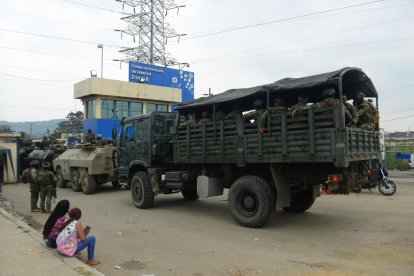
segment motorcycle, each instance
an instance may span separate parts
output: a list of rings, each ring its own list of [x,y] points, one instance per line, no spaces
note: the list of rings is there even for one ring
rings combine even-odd
[[[362,182],[361,185],[361,189],[368,189],[372,193],[371,189],[375,189],[377,186],[380,193],[386,196],[390,196],[394,194],[395,193],[397,189],[396,185],[393,181],[388,178],[388,173],[385,168],[380,168],[374,176],[369,176],[369,181],[367,182]]]

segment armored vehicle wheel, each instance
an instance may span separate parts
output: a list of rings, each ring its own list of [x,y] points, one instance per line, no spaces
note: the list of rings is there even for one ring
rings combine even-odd
[[[79,169],[73,169],[71,173],[71,182],[72,190],[76,192],[80,192],[82,189],[81,185],[80,184],[80,174],[78,170]]]
[[[182,195],[183,195],[184,199],[190,201],[199,199],[198,198],[197,190],[196,186],[194,187],[189,188],[191,189],[185,189],[181,191]]]
[[[89,174],[87,169],[80,169],[80,182],[82,190],[84,194],[90,194],[95,193],[97,183],[96,178],[94,175],[91,175]]]
[[[315,200],[313,197],[313,192],[312,188],[308,188],[307,190],[295,193],[291,195],[290,206],[291,207],[284,207],[283,210],[289,212],[294,212],[299,213],[304,212],[310,208],[314,204]]]
[[[263,226],[268,220],[275,208],[276,204],[276,196],[270,185],[264,179],[251,175],[247,175],[239,178],[233,183],[229,191],[228,202],[231,213],[233,217],[239,224],[243,226],[255,228]]]
[[[143,171],[140,171],[135,173],[132,179],[131,184],[131,192],[133,201],[135,206],[142,209],[150,208],[153,204],[154,198],[154,193],[153,193],[149,177],[147,173]]]
[[[67,186],[68,181],[63,178],[63,175],[62,170],[59,166],[56,171],[57,179],[57,186],[60,188],[66,188]]]

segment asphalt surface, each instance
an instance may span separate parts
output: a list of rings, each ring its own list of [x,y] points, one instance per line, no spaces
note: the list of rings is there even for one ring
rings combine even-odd
[[[96,236],[97,241],[95,255],[102,263],[95,268],[106,275],[320,275],[414,275],[414,172],[390,172],[397,185],[397,193],[389,198],[376,191],[344,196],[321,196],[307,213],[300,214],[286,213],[278,209],[265,227],[258,229],[244,228],[235,223],[228,209],[226,196],[217,197],[190,202],[185,202],[180,194],[158,196],[152,209],[143,210],[135,208],[131,200],[130,190],[113,190],[109,183],[99,188],[96,194],[88,195],[73,192],[70,188],[58,189],[58,199],[68,199],[72,206],[80,207],[83,211],[82,224],[92,226],[91,234]],[[26,218],[32,226],[40,231],[47,215],[29,212],[29,187],[25,184],[4,186],[3,194],[10,201],[9,208]]]

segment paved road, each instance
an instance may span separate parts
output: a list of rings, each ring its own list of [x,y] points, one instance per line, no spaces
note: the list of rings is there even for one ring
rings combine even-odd
[[[269,223],[262,229],[251,229],[241,227],[234,222],[227,207],[226,196],[189,202],[183,201],[180,194],[160,196],[156,198],[154,208],[146,210],[135,209],[131,201],[129,190],[113,190],[110,185],[101,187],[95,195],[88,195],[73,192],[70,188],[58,190],[59,199],[68,198],[73,206],[79,206],[83,211],[82,223],[92,226],[91,234],[97,237],[96,258],[103,262],[96,268],[107,275],[141,275],[145,274],[166,275],[368,275],[414,275],[414,179],[407,174],[395,179],[398,186],[398,192],[392,197],[384,197],[377,191],[345,196],[321,196],[307,213],[295,214],[277,211],[272,217]],[[34,228],[40,229],[46,219],[46,215],[29,212],[29,193],[27,184],[5,185],[3,190],[4,196],[12,200],[14,210],[28,217]]]

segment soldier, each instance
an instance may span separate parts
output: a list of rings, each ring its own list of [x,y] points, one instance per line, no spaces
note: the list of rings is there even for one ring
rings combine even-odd
[[[242,112],[241,112],[239,107],[236,104],[234,107],[233,105],[232,111],[227,114],[226,114],[224,118],[227,119],[238,119],[236,118],[241,117],[243,116]]]
[[[289,108],[289,111],[292,112],[292,117],[295,117],[298,112],[304,111],[308,109],[307,102],[308,104],[308,96],[304,95],[298,95],[298,102],[294,105]]]
[[[189,125],[192,126],[196,125],[198,121],[196,117],[196,114],[194,113],[190,113],[192,114],[188,114],[188,120],[183,123],[179,125],[181,127]]]
[[[252,119],[256,119],[262,115],[265,110],[263,107],[263,101],[260,99],[255,99],[253,103],[253,108],[254,106],[255,110],[248,113],[243,116],[244,120],[245,121],[249,121]]]
[[[31,168],[29,168],[23,171],[22,181],[25,183],[29,183],[30,187],[31,199],[31,212],[39,212],[41,208],[37,207],[37,203],[39,198],[39,194],[40,190],[38,181],[37,180],[39,161],[37,160],[32,160],[30,163]]]
[[[273,106],[269,109],[271,114],[272,113],[284,112],[288,111],[288,106],[287,108],[284,104],[284,100],[280,98],[275,98],[273,101]],[[265,126],[267,119],[268,110],[265,110],[261,116],[260,121],[260,133],[264,133],[265,130]]]
[[[336,93],[334,88],[327,88],[323,90],[321,94],[322,101],[320,101],[310,106],[311,109],[332,106],[333,106],[340,101],[339,100],[335,98],[335,93]]]
[[[350,117],[348,119],[347,115],[345,119],[347,121],[345,122],[347,127],[356,127],[359,119],[359,115],[357,109],[351,104],[346,101],[348,100],[346,95],[343,95],[342,97],[342,101],[346,109],[349,113]]]
[[[87,143],[95,143],[95,134],[93,133],[91,128],[89,128],[86,135],[84,137],[84,142]]]
[[[40,188],[40,197],[41,201],[40,204],[41,212],[44,213],[50,213],[51,209],[52,196],[56,198],[56,189],[57,181],[54,175],[51,171],[48,170],[51,164],[50,163],[45,161],[42,165],[42,169],[38,172],[37,178]],[[45,205],[46,202],[46,207]]]
[[[217,111],[215,114],[215,119],[216,121],[225,119],[225,113],[222,111]]]
[[[101,134],[97,134],[96,139],[96,143],[98,147],[103,147],[103,146],[107,145],[107,141],[103,139],[103,138]]]
[[[354,100],[354,104],[356,107],[358,112],[359,118],[359,120],[357,126],[363,129],[374,131],[372,130],[378,130],[379,117],[378,112],[374,105],[368,101],[364,101],[365,94],[362,92],[358,92],[355,97]]]
[[[203,111],[202,114],[202,118],[195,124],[200,125],[202,125],[203,122],[208,123],[206,122],[210,122],[212,121],[210,113],[206,111]]]

